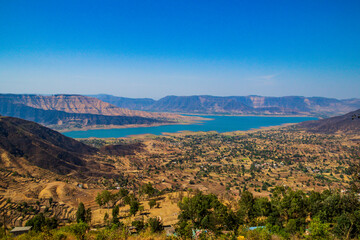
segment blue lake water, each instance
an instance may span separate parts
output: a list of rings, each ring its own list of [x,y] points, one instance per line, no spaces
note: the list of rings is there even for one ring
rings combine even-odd
[[[151,134],[160,135],[164,133],[173,133],[181,131],[216,131],[220,133],[240,130],[241,131],[271,126],[275,126],[287,123],[296,123],[304,121],[313,120],[318,118],[306,117],[275,117],[241,116],[200,116],[205,118],[214,119],[199,123],[187,125],[169,125],[153,127],[119,128],[121,129],[103,129],[80,131],[65,132],[64,135],[74,138],[86,138],[90,137],[105,138],[113,138],[124,137],[132,135],[147,134]]]

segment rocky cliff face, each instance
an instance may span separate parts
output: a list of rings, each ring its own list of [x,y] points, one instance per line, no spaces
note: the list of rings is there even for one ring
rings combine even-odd
[[[151,113],[139,111],[135,111],[124,108],[120,108],[116,106],[100,100],[96,98],[79,95],[55,95],[51,96],[37,95],[31,95],[1,94],[0,97],[0,102],[5,103],[6,102],[16,104],[21,104],[29,107],[46,110],[54,110],[61,111],[69,113],[82,113],[102,115],[115,116],[134,116],[152,118],[176,118],[177,116],[169,114],[155,113]]]
[[[37,122],[58,130],[98,126],[114,125],[149,124],[158,124],[182,122],[196,120],[195,118],[171,113],[157,113],[131,110],[124,108],[120,108],[111,104],[92,97],[77,95],[56,95],[52,96],[34,95],[12,94],[0,94],[0,114],[2,115],[22,118],[28,120]]]
[[[83,113],[70,113],[62,111],[52,110],[45,110],[27,106],[22,104],[2,103],[0,106],[0,114],[6,116],[16,117],[39,123],[52,128],[56,130],[61,130],[72,129],[103,125],[101,126],[111,125],[116,126],[136,124],[157,124],[164,123],[168,122],[168,121],[142,117],[136,116],[113,116],[93,114]]]

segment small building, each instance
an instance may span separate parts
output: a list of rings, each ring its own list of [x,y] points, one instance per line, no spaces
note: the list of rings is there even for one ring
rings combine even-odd
[[[22,234],[27,233],[31,230],[32,226],[26,226],[24,227],[16,227],[11,230],[10,233],[14,235],[12,236],[18,236]]]

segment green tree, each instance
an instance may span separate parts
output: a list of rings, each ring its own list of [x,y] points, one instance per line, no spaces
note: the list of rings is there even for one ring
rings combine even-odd
[[[129,192],[128,190],[124,188],[120,188],[118,194],[118,195],[120,198],[124,198],[124,197],[128,196]]]
[[[255,200],[252,193],[246,190],[245,192],[244,190],[239,201],[239,209],[238,213],[241,218],[244,219],[245,222],[249,223],[254,217],[254,204]]]
[[[97,195],[96,200],[96,202],[100,205],[98,206],[107,205],[109,209],[109,203],[112,198],[112,194],[108,191],[107,190],[103,190],[102,192]]]
[[[53,218],[47,218],[41,213],[35,216],[31,219],[26,222],[25,226],[32,226],[32,230],[33,230],[37,232],[41,231],[45,228],[50,229],[54,229],[58,227],[58,221],[55,217]]]
[[[319,217],[315,217],[310,223],[309,226],[310,234],[311,238],[320,240],[323,239],[329,239],[330,235],[330,224],[321,222],[320,218]]]
[[[138,211],[140,206],[140,201],[139,203],[136,199],[132,199],[130,202],[130,214],[135,216]]]
[[[107,212],[104,214],[104,218],[103,219],[105,224],[108,225],[110,224],[109,219],[109,215]]]
[[[178,217],[179,219],[178,227],[180,231],[186,234],[190,223],[192,228],[209,229],[215,232],[218,232],[222,229],[227,230],[231,230],[235,229],[238,224],[238,220],[233,212],[219,201],[217,197],[213,194],[205,195],[199,192],[192,197],[184,197],[182,201],[178,204],[181,211]]]
[[[146,194],[149,196],[147,197],[152,197],[156,195],[159,191],[153,187],[151,183],[149,181],[149,183],[142,185],[140,190],[140,194]]]
[[[151,199],[148,203],[150,208],[153,208],[156,204],[156,200],[155,199]]]
[[[113,208],[112,213],[112,223],[114,224],[118,224],[119,222],[119,206],[117,205]]]
[[[85,222],[87,223],[91,223],[92,217],[92,213],[91,208],[87,208],[89,209],[86,209],[85,218]]]
[[[77,223],[81,222],[85,222],[86,210],[84,205],[81,201],[78,206],[78,208],[76,214],[76,219]]]
[[[126,204],[125,201],[125,200],[128,196],[129,195],[129,191],[128,190],[124,188],[120,188],[118,194],[117,192],[116,197],[120,200],[121,200],[120,204],[122,205]]]
[[[69,226],[69,231],[74,234],[77,239],[79,240],[83,240],[87,239],[85,238],[87,231],[91,228],[85,222],[81,222]]]

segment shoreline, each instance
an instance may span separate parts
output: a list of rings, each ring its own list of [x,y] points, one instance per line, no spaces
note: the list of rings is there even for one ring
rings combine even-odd
[[[164,123],[144,124],[138,124],[116,125],[101,125],[85,126],[81,128],[73,128],[57,129],[52,126],[47,126],[61,133],[72,132],[77,131],[81,131],[109,129],[120,129],[135,128],[150,127],[154,127],[172,125],[188,125],[192,124],[201,123],[204,121],[210,121],[215,120],[210,117],[224,116],[225,117],[311,117],[316,118],[316,117],[304,115],[226,115],[202,114],[190,115],[189,113],[189,116],[206,116],[209,118],[203,118],[196,120],[181,122]],[[322,119],[323,118],[317,117],[318,119]]]
[[[324,117],[309,115],[293,115],[285,114],[287,115],[275,114],[228,114],[222,113],[224,114],[208,113],[198,113],[200,114],[194,113],[175,113],[173,114],[177,114],[189,116],[219,116],[238,117],[311,117],[321,119]],[[169,111],[168,113],[170,113]]]
[[[78,131],[98,130],[115,129],[121,129],[149,127],[154,127],[172,125],[188,125],[192,124],[201,123],[201,121],[191,121],[187,122],[183,122],[165,123],[143,124],[137,124],[117,125],[97,125],[87,126],[80,128],[68,128],[59,130],[59,129],[54,128],[51,126],[46,126],[52,129],[61,133],[71,132]],[[213,120],[211,119],[205,119],[202,121]]]
[[[250,130],[238,130],[227,132],[217,132],[216,130],[206,131],[197,131],[183,130],[176,132],[170,133],[172,132],[164,132],[160,135],[149,133],[130,135],[123,137],[110,137],[108,138],[115,139],[141,139],[152,138],[158,136],[177,136],[192,135],[207,134],[212,133],[228,135],[240,134],[249,133],[260,131],[275,130],[287,127],[298,124],[296,123],[283,123],[285,124],[270,126],[263,127],[248,129]],[[89,137],[87,138],[73,138],[76,139],[109,139],[106,137]]]
[[[160,136],[169,136],[188,135],[207,134],[212,132],[213,133],[228,135],[239,134],[244,133],[248,133],[260,131],[273,130],[284,128],[298,124],[300,122],[285,123],[287,122],[283,123],[273,123],[276,125],[266,126],[261,126],[245,130],[241,130],[219,131],[221,132],[214,130],[205,131],[199,130],[200,131],[192,130],[181,130],[174,132],[163,131],[159,131],[152,133],[147,133],[129,134],[125,136],[118,136],[100,137],[102,136],[97,137],[93,136],[83,137],[74,137],[72,138],[79,139],[85,139],[92,138],[105,139],[109,138],[124,139],[134,138],[136,139],[153,137]],[[181,124],[166,124],[169,125],[188,125],[192,123],[189,123],[183,124],[185,123]],[[155,125],[159,126],[159,124]],[[124,126],[121,128],[125,128]],[[146,127],[148,126],[144,126],[142,127]],[[111,129],[111,127],[108,128]]]
[[[254,128],[247,130],[238,130],[227,132],[217,132],[216,130],[206,131],[196,131],[184,130],[176,132],[171,133],[167,132],[164,132],[160,135],[153,134],[147,133],[143,134],[131,135],[124,137],[117,137],[120,138],[145,138],[149,136],[173,136],[192,135],[203,134],[214,133],[228,135],[234,134],[249,133],[260,131],[274,130],[298,124],[296,123],[284,123],[280,125],[268,126],[264,127]]]

